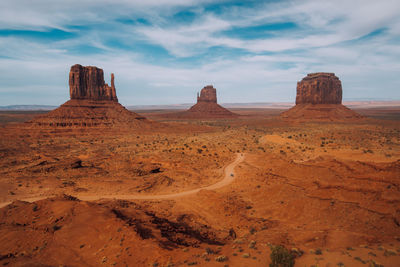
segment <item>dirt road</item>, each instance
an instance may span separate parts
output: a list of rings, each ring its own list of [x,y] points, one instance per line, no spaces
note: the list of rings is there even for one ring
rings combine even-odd
[[[130,200],[139,199],[143,200],[150,199],[169,199],[182,197],[192,195],[197,193],[201,190],[213,190],[218,189],[227,185],[231,183],[235,178],[235,174],[234,170],[236,166],[244,160],[245,155],[237,152],[237,156],[235,160],[224,168],[224,176],[222,180],[214,184],[207,186],[182,192],[170,194],[156,195],[88,195],[73,195],[81,200],[90,201],[102,199],[119,199]],[[23,201],[32,202],[51,197],[49,196],[38,196],[40,197],[35,197],[19,199]],[[0,203],[0,208],[1,208],[11,203],[11,201]]]

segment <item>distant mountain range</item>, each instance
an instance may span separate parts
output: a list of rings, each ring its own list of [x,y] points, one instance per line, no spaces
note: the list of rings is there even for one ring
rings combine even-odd
[[[257,102],[253,103],[225,103],[219,104],[225,108],[238,109],[245,109],[249,108],[255,109],[259,108],[260,109],[287,109],[292,107],[296,104],[293,102]],[[346,100],[342,103],[346,106],[353,108],[365,108],[388,107],[400,107],[400,101],[380,101],[382,100],[376,101],[370,100],[346,101]],[[126,106],[130,110],[184,110],[189,108],[196,103],[186,103],[184,104],[158,105],[136,105]]]
[[[56,108],[57,108],[57,106],[45,105],[11,105],[7,106],[0,106],[0,110],[52,110]]]
[[[279,103],[265,102],[261,102],[259,103],[225,103],[219,104],[222,106],[226,108],[288,108],[294,105],[294,103],[284,102]],[[127,109],[132,110],[159,110],[157,109],[164,110],[170,109],[173,110],[178,110],[187,109],[194,105],[196,103],[184,103],[182,104],[159,105],[135,105],[127,106]]]
[[[265,108],[282,109],[286,109],[294,106],[294,102],[259,102],[257,103],[222,103],[221,105],[226,108]],[[362,108],[385,107],[400,107],[400,100],[393,101],[371,100],[356,100],[352,101],[348,100],[344,100],[343,104],[351,108]],[[126,106],[127,109],[132,110],[181,110],[188,109],[196,103],[184,103],[182,104],[156,105],[132,105]],[[22,111],[26,110],[39,111],[41,110],[46,111],[53,110],[59,106],[45,105],[10,105],[8,106],[0,106],[0,111]]]

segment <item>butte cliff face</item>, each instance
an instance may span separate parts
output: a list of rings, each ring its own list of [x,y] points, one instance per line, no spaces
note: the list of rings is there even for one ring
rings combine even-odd
[[[321,72],[317,73],[313,73],[309,74],[297,83],[296,106],[281,114],[281,118],[303,121],[313,120],[322,121],[356,120],[362,118],[362,116],[342,105],[342,87],[341,82],[337,76],[333,73],[327,73]]]
[[[198,93],[197,98],[197,103],[202,102],[208,102],[217,103],[217,99],[216,90],[212,85],[207,85],[201,90],[200,95]]]
[[[342,87],[341,82],[338,77],[336,77],[334,73],[313,73],[309,74],[299,82],[297,84],[297,89],[296,104],[342,104]]]
[[[193,106],[187,111],[181,114],[183,117],[200,118],[215,118],[234,117],[238,116],[238,115],[228,110],[217,104],[217,98],[216,89],[211,85],[206,85],[197,95],[197,103]]]
[[[84,67],[78,64],[72,66],[70,72],[69,76],[70,96],[71,99],[78,99],[101,100],[109,100],[118,102],[115,89],[114,82],[114,74],[111,74],[111,87],[105,83],[104,78],[103,70],[94,66],[90,66]]]
[[[111,86],[105,83],[104,78],[103,70],[93,66],[82,66],[77,64],[72,66],[69,75],[70,97],[71,99],[56,109],[44,115],[40,116],[28,123],[33,126],[46,127],[103,127],[118,126],[139,127],[144,126],[150,122],[145,118],[135,113],[128,110],[118,103],[114,81],[114,75],[111,73]]]

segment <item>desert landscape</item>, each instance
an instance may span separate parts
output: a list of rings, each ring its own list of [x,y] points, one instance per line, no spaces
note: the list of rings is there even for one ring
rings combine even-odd
[[[400,262],[400,111],[395,108],[361,109],[359,114],[341,105],[342,88],[338,77],[321,73],[314,74],[311,85],[298,84],[296,106],[289,110],[250,108],[233,110],[213,117],[207,110],[208,102],[203,107],[205,115],[186,116],[188,111],[149,111],[139,114],[129,111],[118,103],[112,74],[112,86],[105,85],[102,69],[73,65],[70,74],[70,100],[51,112],[33,112],[1,112],[0,167],[0,264],[11,266],[263,266],[286,260],[286,264],[275,266],[335,266],[398,266]],[[210,87],[211,102],[216,104],[215,88]],[[392,115],[382,120],[386,111]]]
[[[0,266],[25,267],[184,267],[400,267],[400,0],[346,0],[278,0],[256,1],[221,0],[95,0],[64,1],[44,0],[0,0]]]

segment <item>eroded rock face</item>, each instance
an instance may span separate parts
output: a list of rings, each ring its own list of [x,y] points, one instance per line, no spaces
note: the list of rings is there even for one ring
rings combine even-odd
[[[341,82],[338,77],[336,77],[334,73],[326,73],[321,72],[309,74],[297,83],[297,90],[296,105],[290,109],[280,114],[280,117],[288,120],[301,121],[357,121],[363,118],[362,116],[341,104],[342,102],[342,87]]]
[[[188,111],[181,114],[182,117],[199,118],[214,118],[235,117],[239,115],[232,112],[217,104],[217,100],[216,89],[211,85],[207,85],[197,95],[197,103],[191,107]]]
[[[118,102],[115,89],[114,82],[114,74],[111,74],[111,87],[105,83],[104,78],[104,74],[102,69],[92,66],[82,66],[78,64],[72,66],[69,75],[70,97],[72,99],[102,100],[109,100],[113,101]]]
[[[71,67],[69,76],[70,94],[71,99],[56,109],[48,113],[38,116],[33,120],[26,124],[35,127],[74,127],[78,128],[89,127],[119,127],[142,128],[154,127],[154,123],[150,122],[145,118],[135,113],[128,110],[119,103],[116,94],[114,83],[114,75],[111,73],[111,86],[105,83],[104,78],[103,70],[99,68],[91,66],[85,67],[77,64]],[[79,168],[79,164],[75,166]]]
[[[297,84],[297,89],[296,104],[342,104],[342,89],[341,82],[338,77],[336,77],[334,73],[321,73],[313,73],[309,74],[299,82]]]
[[[216,89],[211,85],[207,85],[201,90],[200,95],[198,93],[197,98],[197,103],[202,102],[210,102],[217,103]]]

